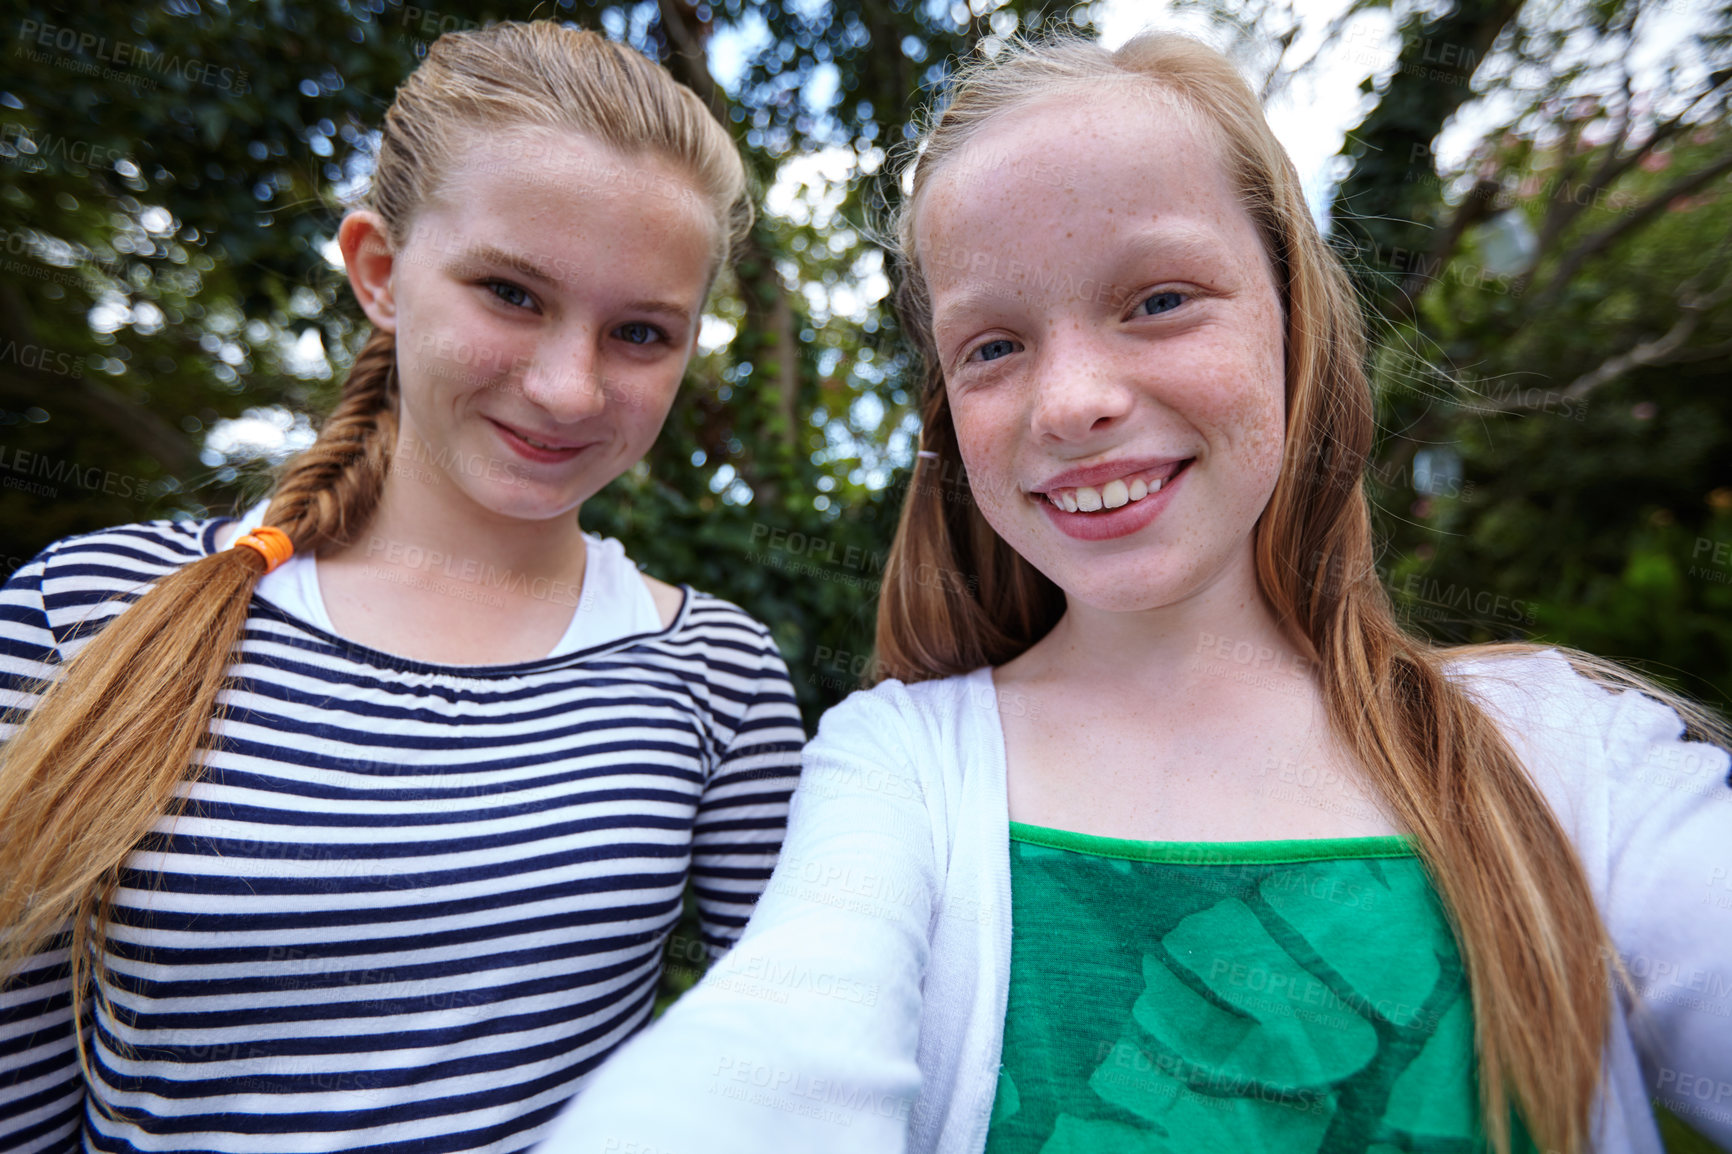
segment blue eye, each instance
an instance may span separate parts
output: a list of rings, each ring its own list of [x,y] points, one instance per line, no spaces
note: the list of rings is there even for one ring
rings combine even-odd
[[[629,322],[616,330],[616,334],[629,343],[637,345],[647,345],[664,336],[661,331],[653,326],[640,322]]]
[[[502,301],[514,307],[521,308],[528,308],[533,306],[533,300],[525,290],[518,286],[509,282],[497,281],[488,281],[486,286]]]
[[[1019,350],[1018,343],[1008,339],[998,339],[986,343],[975,350],[975,354],[982,362],[995,360]]]
[[[1164,291],[1153,294],[1138,307],[1140,311],[1147,315],[1157,315],[1171,310],[1183,303],[1184,295],[1176,291]]]

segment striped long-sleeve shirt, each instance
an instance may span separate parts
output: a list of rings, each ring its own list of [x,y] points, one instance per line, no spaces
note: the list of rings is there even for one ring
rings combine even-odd
[[[36,955],[0,989],[0,1150],[308,1151],[513,1151],[528,1148],[589,1073],[648,1018],[660,975],[662,948],[691,879],[710,950],[720,953],[742,928],[778,854],[804,736],[785,666],[765,628],[733,605],[690,589],[670,627],[563,657],[467,668],[403,659],[328,634],[255,596],[211,739],[177,820],[162,820],[128,858],[108,937],[104,1005],[89,1017],[91,1078],[76,1061],[66,948]],[[28,709],[40,679],[49,678],[153,579],[209,552],[220,521],[137,524],[60,541],[17,572],[0,593],[0,707]]]

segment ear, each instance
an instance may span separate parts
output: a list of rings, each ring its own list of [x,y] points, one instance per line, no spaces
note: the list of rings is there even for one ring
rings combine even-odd
[[[395,334],[396,329],[396,310],[393,293],[393,274],[395,261],[384,219],[377,212],[362,210],[349,213],[340,224],[338,239],[352,289],[365,314],[377,329]]]

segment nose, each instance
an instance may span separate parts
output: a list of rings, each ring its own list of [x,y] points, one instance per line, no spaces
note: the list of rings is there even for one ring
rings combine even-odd
[[[577,423],[598,415],[606,408],[606,394],[599,334],[585,330],[571,334],[564,340],[543,342],[537,349],[522,373],[520,387],[525,398],[543,410],[555,422],[562,425]]]
[[[1113,370],[1111,357],[1083,332],[1050,337],[1045,352],[1036,367],[1033,404],[1030,416],[1032,433],[1050,442],[1078,442],[1112,429],[1126,418],[1133,404],[1132,392]]]

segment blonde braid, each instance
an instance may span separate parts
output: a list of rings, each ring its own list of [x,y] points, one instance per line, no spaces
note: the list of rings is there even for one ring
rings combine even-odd
[[[272,494],[265,522],[287,532],[297,551],[316,552],[322,545],[349,545],[368,522],[381,499],[398,428],[396,350],[394,334],[375,330],[354,361],[339,403],[324,423],[314,444],[286,464]]]

